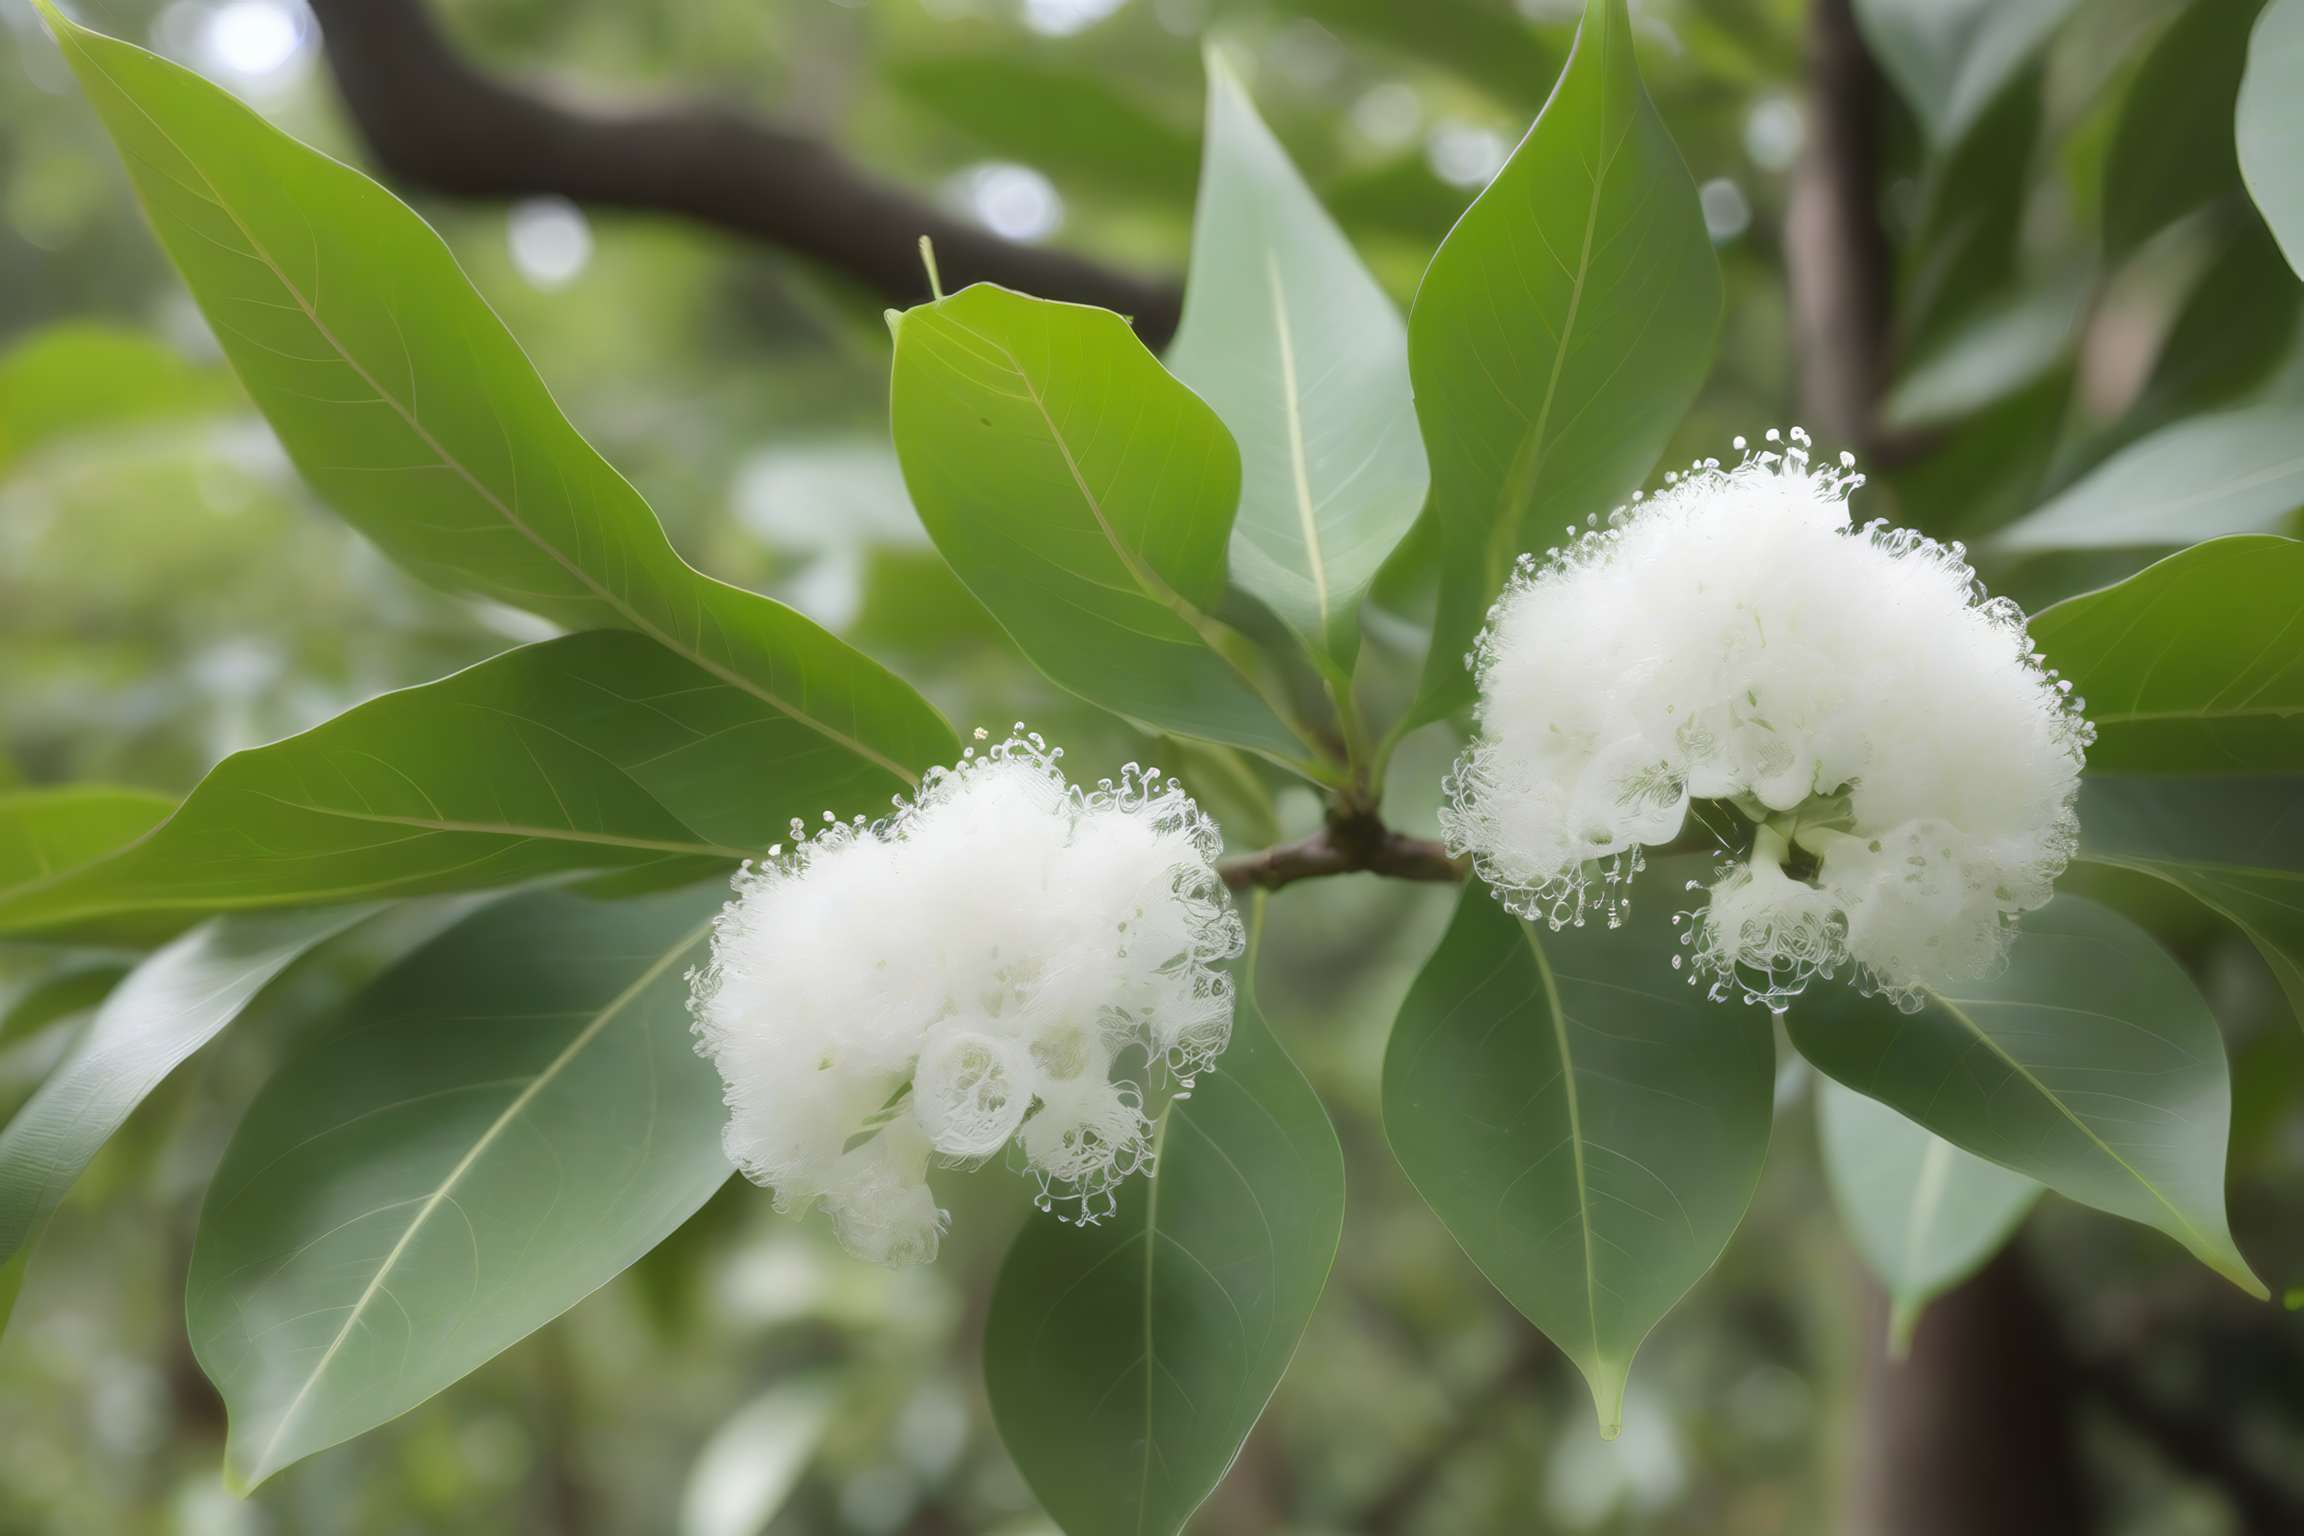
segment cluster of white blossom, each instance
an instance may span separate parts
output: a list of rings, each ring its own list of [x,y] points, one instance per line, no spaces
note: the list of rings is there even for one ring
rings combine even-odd
[[[1111,1210],[1113,1187],[1152,1159],[1148,1097],[1166,1086],[1182,1092],[1228,1043],[1233,1005],[1229,978],[1216,968],[1242,949],[1242,930],[1215,866],[1221,843],[1215,826],[1173,780],[1134,765],[1089,791],[1066,782],[1058,750],[1022,733],[926,776],[915,795],[878,823],[834,823],[745,869],[716,927],[710,963],[691,978],[699,1043],[725,1079],[729,1157],[791,1212],[822,1204],[851,1252],[890,1265],[932,1260],[947,1222],[925,1178],[930,1164],[975,1165],[1005,1150],[1038,1181],[1040,1205],[1088,1222]]]
[[[2091,731],[2069,689],[2031,648],[2020,609],[1983,593],[1962,549],[1877,523],[1853,527],[1846,499],[1863,481],[1844,454],[1837,469],[1811,466],[1807,436],[1797,429],[1728,467],[1702,460],[1656,495],[1597,520],[1541,562],[1524,556],[1469,660],[1479,676],[1479,735],[1448,780],[1447,837],[1515,913],[1559,927],[1601,910],[1614,922],[1643,851],[1677,839],[1695,801],[1721,802],[1726,822],[1751,828],[1751,848],[1725,864],[1683,941],[1713,992],[1778,1004],[1811,981],[1850,968],[1863,989],[1915,1007],[1922,985],[1988,974],[2003,958],[2015,914],[2045,904],[2076,843],[2075,794]]]

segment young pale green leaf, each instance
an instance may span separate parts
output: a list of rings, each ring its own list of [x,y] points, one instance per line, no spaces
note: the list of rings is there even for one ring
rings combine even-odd
[[[2232,776],[2092,775],[2085,781],[2080,806],[2082,846],[2070,878],[2084,892],[2097,869],[2124,871],[2175,886],[2249,938],[2274,974],[2300,1021],[2304,1023],[2304,776]],[[2101,899],[2117,901],[2117,889],[2103,892]]]
[[[2128,89],[2104,168],[2103,227],[2107,256],[2118,259],[2179,218],[2224,196],[2238,182],[2232,123],[2252,26],[2265,0],[2196,0],[2174,18],[2153,46]]]
[[[1383,1077],[1383,1121],[1393,1151],[1416,1188],[1494,1285],[1577,1364],[1591,1386],[1604,1436],[1618,1433],[1627,1372],[1644,1337],[1714,1263],[1739,1222],[1760,1176],[1770,1129],[1775,1046],[1765,1009],[1713,1006],[1672,967],[1677,945],[1661,870],[1627,925],[1538,934],[1502,909],[1476,881],[1466,889],[1453,924],[1409,993],[1387,1048]]]
[[[75,870],[136,841],[169,815],[177,803],[168,797],[141,790],[81,785],[0,793],[0,909],[32,897],[70,877]]]
[[[2091,773],[2304,773],[2304,625],[2297,612],[2304,585],[2304,542],[2274,537],[2233,537],[2204,543],[2164,559],[2125,581],[2051,606],[2029,621],[2032,640],[2082,697],[2100,735],[2088,754]]]
[[[2139,439],[1994,537],[1994,549],[2007,552],[2107,548],[2178,547],[2221,536],[2275,530],[2304,503],[2304,454],[2297,451],[2297,423],[2304,418],[2304,354],[2293,354],[2245,400],[2214,412],[2180,420]]]
[[[233,916],[210,920],[150,955],[111,993],[74,1047],[0,1133],[0,1264],[25,1249],[98,1150],[169,1073],[234,1020],[263,988],[300,957],[373,914],[373,906],[313,912]]]
[[[2079,0],[1855,0],[1855,15],[1866,42],[1921,123],[1931,144],[1940,150],[1955,146],[2075,7]]]
[[[2259,17],[2250,40],[2245,71],[2236,104],[2235,129],[2238,160],[2246,187],[2297,274],[2304,277],[2304,165],[2296,151],[2304,136],[2304,99],[2300,99],[2296,83],[2304,77],[2304,0],[2271,0]]]
[[[2267,1294],[2232,1241],[2222,1195],[2231,1088],[2216,1021],[2184,972],[2141,928],[2106,908],[2068,894],[2025,917],[2005,974],[1929,997],[1914,1015],[1841,984],[1812,988],[1793,1005],[1785,1019],[1794,1044],[1821,1072],[1906,1114],[1936,1136],[2091,1206],[2156,1227],[2252,1296]]]
[[[1399,315],[1259,117],[1237,76],[1210,50],[1205,155],[1182,322],[1167,359],[1172,371],[1217,410],[1242,450],[1242,497],[1231,541],[1231,579],[1267,604],[1343,673],[1357,648],[1359,603],[1374,575],[1421,510],[1430,480],[1408,381],[1406,332]]]
[[[630,869],[691,860],[698,871],[763,851],[803,812],[862,808],[886,782],[869,763],[828,746],[796,721],[638,634],[598,630],[516,649],[437,682],[381,696],[301,735],[225,759],[159,829],[117,854],[0,899],[0,933],[99,934],[125,915],[315,904],[493,887],[576,869]]]
[[[644,500],[566,421],[530,362],[423,220],[371,180],[289,138],[215,85],[141,49],[72,24],[39,0],[65,54],[116,143],[151,221],[244,383],[303,475],[328,502],[408,569],[432,582],[531,610],[572,629],[624,627],[647,635],[837,748],[874,764],[891,790],[958,752],[951,729],[906,685],[794,611],[702,576],[679,559]]]
[[[1260,680],[1245,639],[1213,616],[1226,591],[1227,547],[1240,497],[1240,456],[1221,419],[1153,358],[1119,315],[980,284],[896,316],[891,408],[894,438],[912,501],[941,554],[1035,665],[1059,685],[1102,707],[1162,729],[1284,756],[1303,750],[1286,707]]]
[[[1845,1227],[1891,1300],[1890,1343],[1892,1353],[1902,1356],[1921,1310],[1938,1295],[1971,1275],[2009,1238],[2039,1196],[2039,1184],[1958,1149],[1892,1109],[1826,1078],[1818,1083],[1817,1105],[1825,1170]]]
[[[263,1088],[233,1137],[204,1202],[187,1288],[187,1318],[193,1350],[229,1408],[228,1472],[248,1486],[420,1403],[603,1285],[678,1227],[726,1179],[719,1080],[691,1048],[684,972],[702,956],[724,889],[714,886],[612,904],[547,891],[486,907],[385,974],[336,1029],[314,1041]]]
[[[1316,1095],[1270,1033],[1244,983],[1230,1045],[1217,1066],[1164,1116],[1156,1173],[1123,1185],[1116,1214],[1082,1229],[1037,1216],[1020,1234],[1000,1274],[990,1306],[984,1345],[987,1385],[1002,1438],[1045,1510],[1068,1536],[1174,1536],[1225,1474],[1283,1375],[1327,1279],[1341,1233],[1345,1182],[1340,1146]]]
[[[1708,370],[1721,308],[1721,279],[1690,175],[1639,79],[1625,0],[1588,0],[1566,69],[1527,137],[1450,233],[1423,279],[1409,320],[1409,362],[1443,546],[1441,597],[1418,717],[1444,713],[1472,695],[1462,658],[1518,552],[1560,542],[1560,528],[1605,515],[1628,497],[1652,465]]]

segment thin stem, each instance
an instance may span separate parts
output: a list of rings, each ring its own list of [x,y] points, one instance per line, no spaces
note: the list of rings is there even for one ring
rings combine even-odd
[[[1365,873],[1420,882],[1453,883],[1462,880],[1466,868],[1434,840],[1409,836],[1383,826],[1371,812],[1337,813],[1320,831],[1298,841],[1221,861],[1219,871],[1227,886],[1235,890],[1273,890],[1300,880],[1352,873]]]

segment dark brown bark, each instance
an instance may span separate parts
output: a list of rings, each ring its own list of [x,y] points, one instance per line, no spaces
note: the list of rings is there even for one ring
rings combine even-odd
[[[1830,450],[1845,446],[1865,455],[1877,449],[1876,407],[1886,380],[1891,325],[1893,261],[1879,213],[1880,108],[1884,83],[1856,28],[1850,0],[1815,0],[1809,17],[1809,87],[1806,143],[1790,192],[1785,243],[1803,423]]]
[[[1891,1363],[1876,1343],[1867,1364],[1848,1536],[2088,1536],[2095,1528],[2079,1469],[2073,1435],[2076,1377],[2018,1252],[2012,1249],[1929,1308],[1919,1323],[1909,1360]],[[1873,1339],[1885,1336],[1885,1304],[1874,1319]]]
[[[555,194],[588,205],[680,215],[769,244],[838,269],[893,304],[908,305],[930,296],[916,241],[930,236],[948,287],[986,279],[1045,297],[1104,306],[1132,317],[1148,344],[1158,346],[1174,332],[1181,299],[1174,285],[1112,269],[1067,252],[1011,242],[859,169],[833,147],[730,106],[702,101],[619,108],[581,106],[501,80],[473,66],[450,44],[421,0],[314,0],[329,63],[350,114],[386,176],[404,186],[471,199]]]

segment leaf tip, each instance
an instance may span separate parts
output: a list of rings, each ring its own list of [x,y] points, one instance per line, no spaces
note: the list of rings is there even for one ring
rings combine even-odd
[[[1888,1321],[1885,1345],[1887,1357],[1894,1363],[1901,1364],[1909,1359],[1916,1326],[1926,1303],[1914,1299],[1900,1296],[1893,1301]]]
[[[1593,1395],[1600,1437],[1605,1442],[1616,1441],[1622,1432],[1626,1379],[1624,1371],[1609,1361],[1594,1361],[1586,1374]]]

